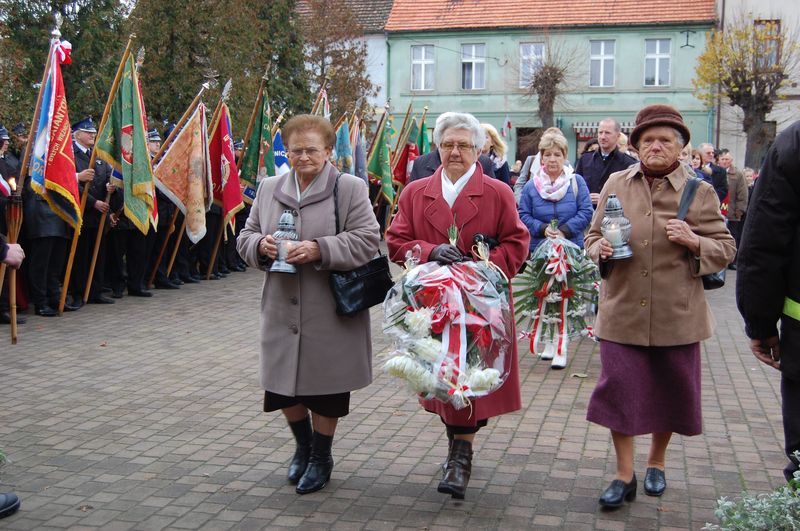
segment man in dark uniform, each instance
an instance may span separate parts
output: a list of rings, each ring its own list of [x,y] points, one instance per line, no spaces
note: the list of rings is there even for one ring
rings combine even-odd
[[[19,171],[18,159],[9,152],[9,142],[10,138],[6,128],[0,125],[0,177],[5,180],[12,179],[18,179]],[[11,322],[9,310],[9,299],[8,295],[9,287],[9,280],[7,275],[0,296],[0,324],[8,324]],[[5,210],[8,200],[0,193],[0,235],[5,235],[7,232]],[[19,315],[16,323],[21,324],[25,322],[25,318]]]
[[[246,265],[236,250],[236,239],[244,226],[251,210],[251,205],[244,201],[244,208],[238,211],[235,215],[235,231],[233,234],[228,228],[228,240],[225,245],[225,256],[228,266],[231,271],[243,272],[246,271]],[[244,149],[244,140],[237,140],[234,144],[234,154],[237,167]]]
[[[158,266],[156,262],[165,240],[169,237],[170,222],[176,207],[165,194],[156,187],[156,197],[158,214],[157,231],[150,231],[147,236],[147,266],[146,273],[148,280],[153,270],[157,266],[156,275],[154,279],[154,285],[156,289],[178,289],[180,285],[166,276],[166,269],[169,259],[169,246]],[[148,131],[147,138],[148,149],[151,159],[157,154],[161,146],[162,139],[157,129],[153,128]]]
[[[785,479],[790,482],[800,467],[800,463],[794,453],[800,451],[800,156],[800,121],[797,121],[778,135],[766,156],[747,211],[738,258],[738,272],[736,280],[736,297],[739,310],[744,319],[746,333],[750,340],[750,349],[758,360],[780,371],[783,424],[785,440],[785,451],[789,461],[784,470]],[[775,396],[770,393],[763,398],[771,404]],[[777,326],[780,321],[780,334]]]
[[[108,193],[107,187],[112,171],[111,167],[101,159],[96,159],[93,167],[89,166],[97,132],[95,125],[90,116],[73,125],[73,148],[79,183],[79,190],[82,195],[85,187],[89,186],[86,207],[83,214],[83,225],[78,239],[70,281],[70,292],[74,306],[82,306],[94,248],[98,235],[100,219],[108,214],[109,206],[105,199]],[[115,302],[101,293],[104,282],[106,246],[106,237],[103,233],[101,240],[89,295],[88,302],[99,304],[110,304]]]
[[[702,161],[701,167],[698,169],[698,173],[701,171],[710,177],[713,186],[721,204],[728,195],[728,183],[727,170],[717,164],[717,153],[713,145],[709,143],[703,143],[698,146],[698,151],[700,152]]]
[[[637,161],[634,158],[618,149],[618,141],[622,130],[619,124],[614,118],[605,118],[598,125],[598,149],[593,151],[587,151],[580,158],[575,169],[575,173],[583,177],[588,186],[592,203],[596,205],[603,187],[611,174],[626,169]]]

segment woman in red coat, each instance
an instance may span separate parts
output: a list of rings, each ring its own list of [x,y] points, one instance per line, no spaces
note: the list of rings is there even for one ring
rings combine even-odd
[[[446,264],[473,258],[471,250],[477,235],[491,246],[490,259],[511,279],[528,256],[529,232],[519,218],[513,193],[505,183],[485,177],[477,160],[485,140],[485,134],[477,119],[468,113],[445,113],[437,119],[433,136],[443,163],[432,176],[412,182],[401,193],[397,214],[385,236],[391,259],[399,264],[405,260],[406,252],[418,245],[421,251],[420,262],[435,261]],[[438,414],[445,425],[450,446],[443,478],[437,490],[462,500],[471,474],[472,444],[476,432],[487,423],[488,418],[521,409],[516,342],[511,353],[510,373],[502,386],[490,395],[471,400],[471,406],[460,410],[437,400],[420,400],[422,406],[428,411]],[[457,245],[449,245],[448,228],[454,225],[460,230]]]

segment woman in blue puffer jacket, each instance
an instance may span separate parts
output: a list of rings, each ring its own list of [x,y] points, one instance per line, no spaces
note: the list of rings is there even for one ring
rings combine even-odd
[[[520,217],[531,233],[530,250],[533,251],[546,237],[559,237],[568,239],[583,249],[584,243],[584,231],[590,223],[593,213],[593,209],[588,188],[583,178],[564,165],[568,150],[567,142],[563,135],[549,132],[543,135],[539,145],[542,167],[535,173],[523,189],[520,200],[519,209]],[[557,220],[557,229],[552,229],[550,225],[553,219]]]

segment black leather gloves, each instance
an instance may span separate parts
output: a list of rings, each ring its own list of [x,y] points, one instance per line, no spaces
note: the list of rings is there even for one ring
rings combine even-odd
[[[448,244],[440,244],[432,250],[429,256],[429,260],[436,261],[442,265],[446,265],[463,260],[463,257],[461,253],[455,246]]]
[[[480,233],[476,233],[472,241],[476,244],[482,242],[486,244],[489,248],[490,251],[499,245],[499,241],[495,238]]]

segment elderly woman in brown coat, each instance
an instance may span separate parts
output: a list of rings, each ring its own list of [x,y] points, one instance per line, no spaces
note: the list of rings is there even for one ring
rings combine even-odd
[[[604,187],[586,241],[587,253],[600,263],[603,278],[595,333],[600,340],[601,374],[589,403],[587,419],[610,429],[617,457],[617,475],[599,500],[601,507],[614,508],[636,498],[637,484],[634,468],[634,435],[652,434],[644,488],[646,495],[661,496],[666,488],[665,470],[666,450],[673,432],[688,436],[701,434],[700,367],[700,342],[712,335],[714,322],[704,294],[701,276],[723,269],[733,257],[736,248],[719,210],[719,201],[712,186],[704,181],[700,183],[684,221],[676,219],[681,196],[691,175],[688,167],[679,163],[678,155],[689,139],[689,131],[678,111],[667,105],[652,105],[638,112],[630,143],[639,150],[641,162],[611,176]],[[617,195],[632,226],[629,244],[633,250],[632,258],[610,261],[612,248],[600,230],[605,205],[610,193]]]
[[[350,270],[366,263],[376,254],[379,242],[379,230],[363,180],[348,174],[340,174],[329,161],[335,140],[334,130],[329,122],[320,116],[300,115],[289,120],[283,130],[292,171],[281,176],[267,178],[261,182],[246,225],[238,237],[237,250],[248,264],[267,271],[262,289],[260,371],[261,386],[265,389],[264,411],[282,410],[296,439],[297,446],[288,471],[288,480],[296,484],[299,495],[317,491],[328,483],[333,467],[331,448],[338,419],[349,413],[350,392],[369,385],[372,381],[370,322],[369,311],[363,311],[352,317],[340,317],[335,312],[335,303],[329,285],[329,272],[335,270]],[[268,271],[277,254],[276,242],[272,235],[277,230],[279,219],[287,210],[293,218],[300,241],[291,243],[285,261],[296,266],[296,274]],[[342,231],[336,234],[334,210],[334,190],[338,180],[336,199]]]

